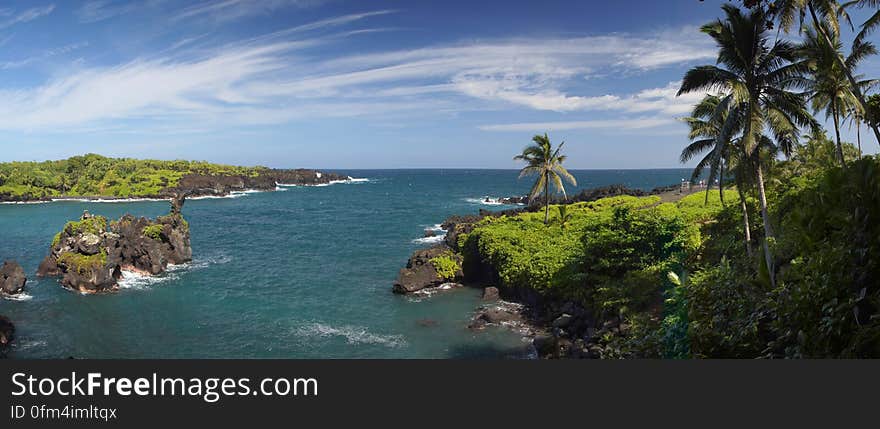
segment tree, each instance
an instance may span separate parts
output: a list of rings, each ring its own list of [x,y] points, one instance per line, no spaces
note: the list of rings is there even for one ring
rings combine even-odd
[[[703,26],[701,30],[714,39],[719,50],[716,65],[698,66],[688,71],[684,77],[678,95],[700,91],[720,90],[732,94],[733,111],[728,116],[729,120],[743,118],[742,144],[747,155],[757,155],[754,170],[764,230],[763,244],[766,263],[770,273],[771,284],[775,287],[773,264],[770,243],[774,238],[764,186],[763,160],[760,151],[765,129],[771,133],[776,145],[787,156],[797,142],[799,127],[815,127],[819,126],[807,111],[805,97],[790,90],[806,83],[802,77],[807,70],[806,64],[798,60],[796,45],[784,40],[777,40],[771,44],[763,9],[758,8],[745,15],[735,6],[726,3],[723,7],[726,18]]]
[[[743,0],[745,5],[759,11],[763,11],[765,7],[763,3],[766,2],[770,13],[765,15],[767,20],[777,19],[784,31],[789,32],[797,21],[802,29],[807,14],[811,18],[813,25],[829,45],[833,45],[832,40],[832,33],[839,36],[840,30],[839,18],[844,18],[849,24],[850,20],[846,11],[849,7],[875,7],[880,6],[880,0],[857,0],[851,1],[842,6],[837,1],[828,0]],[[868,111],[868,103],[855,77],[845,65],[845,60],[841,55],[837,55],[835,59],[844,71],[852,91],[863,111]],[[854,44],[863,42],[865,37],[880,24],[880,12],[877,12],[861,26],[861,31],[854,40]],[[880,143],[880,122],[868,123],[878,143]],[[826,26],[820,25],[824,21],[830,31],[826,31]]]
[[[742,131],[741,120],[728,119],[733,96],[728,94],[724,96],[706,95],[694,108],[691,116],[682,119],[690,126],[689,138],[694,141],[684,148],[680,157],[682,164],[702,153],[708,152],[698,163],[692,175],[692,180],[700,175],[707,166],[710,168],[709,184],[719,175],[719,196],[723,205],[723,180],[725,168],[729,169],[732,165],[736,165],[736,186],[739,194],[744,223],[744,238],[747,255],[751,255],[751,234],[748,210],[743,190],[745,185],[743,178],[747,173],[746,166],[748,158],[741,144],[742,138],[733,138]],[[707,188],[706,197],[708,202],[709,189]]]
[[[843,167],[845,162],[840,135],[840,124],[850,113],[861,111],[861,106],[852,90],[844,66],[851,74],[861,60],[877,52],[872,43],[855,43],[843,66],[837,61],[837,57],[842,56],[842,43],[836,33],[826,30],[832,37],[830,45],[814,28],[807,28],[804,35],[804,40],[801,46],[801,55],[809,65],[810,75],[807,85],[812,105],[814,111],[824,110],[826,118],[832,117],[836,139],[838,162]],[[876,82],[872,80],[862,80],[857,83],[864,91]]]
[[[518,155],[513,159],[525,161],[527,165],[520,171],[520,178],[534,175],[538,176],[529,194],[530,202],[543,193],[545,200],[545,224],[549,224],[550,185],[552,185],[555,191],[560,192],[565,196],[565,191],[562,179],[577,187],[576,180],[562,165],[567,156],[559,154],[565,142],[562,142],[554,151],[549,138],[546,133],[542,135],[536,135],[532,138],[533,144],[525,148],[520,155]]]

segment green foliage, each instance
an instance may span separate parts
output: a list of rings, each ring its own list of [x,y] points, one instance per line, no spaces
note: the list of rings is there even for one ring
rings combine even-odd
[[[70,235],[84,234],[87,233],[98,235],[107,230],[107,219],[102,216],[94,216],[77,221],[70,221],[65,225],[64,230]]]
[[[150,238],[154,240],[160,241],[164,229],[164,225],[160,224],[147,225],[149,226],[144,227],[142,234],[146,237]]]
[[[74,252],[65,252],[60,254],[57,259],[57,264],[65,266],[68,270],[72,270],[82,275],[86,275],[91,271],[102,268],[106,264],[107,258],[107,254],[106,249],[101,249],[101,252],[93,255],[85,255]]]
[[[873,159],[863,159],[848,165],[846,169],[832,168],[800,192],[787,195],[782,199],[782,207],[795,207],[799,209],[786,211],[781,218],[785,232],[777,247],[790,263],[782,270],[780,291],[775,291],[776,329],[779,335],[774,351],[790,356],[880,356],[880,262],[880,224],[876,221],[880,215],[880,163]]]
[[[186,174],[259,176],[262,172],[266,171],[266,167],[240,167],[208,163],[201,161],[179,161],[141,160],[126,158],[108,158],[93,154],[77,156],[65,160],[36,162],[16,162],[0,163],[0,195],[7,195],[19,199],[33,199],[63,196],[151,197],[159,195],[164,188],[176,186],[181,178]]]
[[[440,279],[448,281],[454,280],[457,276],[461,269],[461,263],[451,252],[447,252],[439,256],[430,259],[429,261],[435,269]]]

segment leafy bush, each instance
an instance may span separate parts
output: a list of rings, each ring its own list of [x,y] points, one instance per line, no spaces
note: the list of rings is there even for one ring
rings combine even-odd
[[[150,238],[154,240],[160,240],[164,229],[164,225],[160,224],[152,224],[154,225],[149,225],[143,228],[143,233],[142,231],[143,236]]]
[[[439,278],[447,281],[454,280],[458,275],[461,269],[461,265],[459,261],[450,251],[439,256],[430,259],[430,262],[437,272]]]
[[[57,261],[59,265],[63,265],[69,269],[77,272],[82,275],[85,275],[94,270],[99,269],[106,264],[107,256],[106,250],[102,248],[101,252],[93,255],[85,255],[74,252],[64,252],[59,255]]]
[[[94,216],[77,221],[68,221],[64,229],[68,234],[73,235],[89,233],[99,235],[107,230],[107,219],[102,216]]]

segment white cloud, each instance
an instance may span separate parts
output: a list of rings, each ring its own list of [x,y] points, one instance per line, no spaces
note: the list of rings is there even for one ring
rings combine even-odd
[[[571,38],[498,40],[316,58],[313,47],[379,29],[369,28],[314,37],[303,36],[318,30],[335,28],[394,11],[382,10],[330,18],[213,48],[201,46],[195,51],[180,52],[175,49],[197,39],[188,36],[167,50],[111,67],[74,68],[36,87],[0,89],[0,129],[32,130],[53,127],[80,128],[105,125],[120,120],[151,121],[152,126],[185,121],[189,128],[198,129],[203,125],[278,124],[306,117],[329,117],[495,109],[516,107],[559,112],[602,110],[659,116],[627,121],[630,126],[649,126],[690,110],[693,96],[675,98],[678,83],[629,94],[588,93],[592,77],[604,73],[644,73],[654,68],[711,58],[715,54],[702,38],[680,32],[663,33],[649,37],[623,34]],[[254,2],[230,0],[217,3],[201,3],[186,10],[185,17],[208,16],[243,8],[281,7],[281,2]],[[562,127],[609,127],[616,122],[592,120],[555,123]],[[92,20],[109,15],[100,11],[115,5],[103,1],[89,8]],[[483,126],[487,130],[505,130],[529,124]],[[23,66],[27,63],[11,62],[0,67]]]
[[[47,50],[37,55],[17,60],[0,62],[0,70],[5,70],[24,67],[38,61],[47,59],[59,55],[63,55],[88,46],[88,42],[80,42],[67,45],[57,48]]]
[[[84,3],[76,12],[81,23],[91,23],[105,20],[131,12],[137,8],[138,4],[134,3],[117,2],[112,0],[95,0]]]
[[[622,131],[649,128],[672,124],[675,122],[670,118],[636,118],[632,119],[620,119],[598,120],[543,122],[515,123],[507,124],[499,124],[478,126],[478,128],[484,131],[525,132],[553,131],[583,129],[607,129],[611,128]]]
[[[50,14],[55,8],[54,4],[47,5],[49,6],[38,7],[27,9],[19,13],[16,13],[7,9],[3,11],[2,15],[8,17],[0,21],[0,28],[6,28],[21,23],[25,23]]]
[[[257,15],[264,15],[285,7],[297,7],[304,8],[317,6],[326,2],[325,0],[224,0],[222,1],[207,1],[185,8],[174,18],[175,20],[191,18],[209,18],[218,21],[227,21]]]

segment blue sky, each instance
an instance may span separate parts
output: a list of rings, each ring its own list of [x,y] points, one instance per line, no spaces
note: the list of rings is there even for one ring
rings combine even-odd
[[[700,96],[674,97],[679,79],[690,66],[715,62],[712,41],[696,28],[720,15],[720,1],[709,0],[457,2],[289,0],[146,1],[51,1],[31,0],[0,5],[0,161],[57,159],[90,151],[112,156],[188,159],[278,167],[363,168],[452,167],[516,168],[512,156],[528,143],[534,133],[547,131],[553,141],[566,141],[569,168],[645,168],[680,167],[677,154],[686,142],[685,127],[678,121]],[[880,76],[880,61],[873,57],[861,70],[871,76]],[[863,147],[874,154],[879,146],[863,129]],[[844,137],[853,141],[855,132],[845,129]]]

